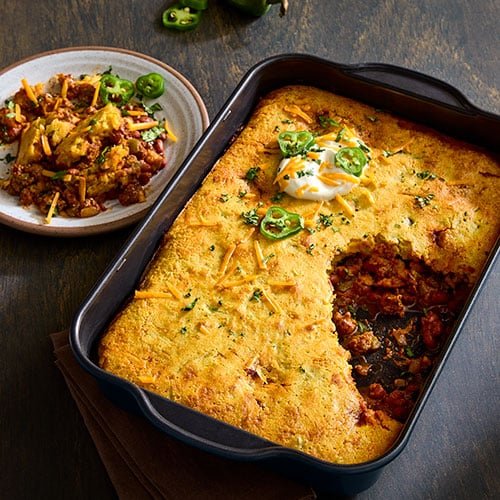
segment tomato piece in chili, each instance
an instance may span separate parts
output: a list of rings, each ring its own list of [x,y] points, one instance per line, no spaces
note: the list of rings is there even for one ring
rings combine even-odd
[[[296,234],[304,228],[304,219],[298,214],[290,212],[278,206],[272,206],[267,211],[260,224],[260,233],[267,238],[271,240],[280,240]]]
[[[121,106],[125,104],[134,96],[135,92],[134,84],[130,81],[111,74],[106,74],[101,77],[99,93],[101,99],[104,104],[112,103],[117,106]]]
[[[143,75],[138,78],[136,82],[136,87],[137,91],[147,98],[156,98],[161,96],[164,92],[164,78],[160,74],[156,73],[148,73],[150,74]]]
[[[199,25],[201,18],[201,11],[184,6],[180,3],[176,3],[164,11],[162,17],[162,22],[164,27],[171,29],[182,31],[192,30]]]
[[[344,147],[337,152],[335,156],[335,163],[337,167],[342,168],[346,172],[350,174],[358,177],[361,175],[363,168],[367,162],[367,158],[365,154],[361,148],[357,147]]]
[[[311,148],[314,143],[314,136],[308,131],[286,131],[279,134],[278,139],[278,143],[282,154],[285,158],[302,154],[304,154]]]

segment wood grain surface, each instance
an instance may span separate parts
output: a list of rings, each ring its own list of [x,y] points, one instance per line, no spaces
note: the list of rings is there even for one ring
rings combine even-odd
[[[198,30],[181,34],[165,30],[160,23],[161,12],[172,2],[149,0],[134,1],[106,0],[0,0],[0,69],[41,51],[73,46],[98,45],[127,48],[161,59],[188,77],[201,94],[213,118],[247,70],[265,57],[290,52],[313,54],[341,63],[380,62],[399,65],[437,77],[459,89],[473,104],[497,114],[500,110],[498,84],[500,52],[498,22],[500,9],[499,0],[433,0],[428,2],[405,0],[291,0],[289,15],[280,19],[276,6],[264,18],[250,19],[226,7],[222,1],[212,0]],[[29,235],[0,224],[0,498],[97,499],[114,498],[115,493],[78,412],[53,362],[49,333],[66,328],[79,305],[129,235],[131,228],[98,237],[59,239]],[[500,267],[497,263],[481,293],[404,452],[388,466],[376,486],[358,496],[362,499],[476,499],[500,497],[499,369],[499,297]]]

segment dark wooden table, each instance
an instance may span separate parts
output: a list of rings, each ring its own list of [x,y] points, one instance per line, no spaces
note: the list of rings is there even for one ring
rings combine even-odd
[[[167,62],[189,78],[201,93],[212,118],[245,72],[263,57],[288,52],[312,53],[339,62],[387,62],[417,70],[447,81],[462,91],[474,104],[493,112],[500,112],[498,85],[500,50],[498,43],[499,1],[437,0],[428,3],[405,0],[292,0],[288,17],[279,18],[277,8],[263,18],[253,20],[226,9],[221,1],[213,1],[197,32],[173,33],[162,28],[158,19],[169,1],[72,0],[0,0],[0,68],[39,52],[68,46],[101,45],[133,49]],[[58,239],[29,235],[0,224],[0,497],[7,499],[35,498],[60,499],[113,498],[115,493],[82,420],[54,363],[49,333],[66,328],[81,301],[128,236],[132,228],[101,236],[78,239]],[[500,442],[498,384],[498,337],[500,265],[496,265],[483,289],[404,453],[386,469],[378,483],[358,498],[411,499],[459,499],[500,498]]]

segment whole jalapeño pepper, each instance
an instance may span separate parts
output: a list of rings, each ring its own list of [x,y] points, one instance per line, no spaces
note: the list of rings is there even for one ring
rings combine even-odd
[[[304,228],[304,219],[298,214],[290,212],[278,206],[272,206],[267,211],[260,224],[260,233],[267,238],[271,240],[280,240],[296,234]]]
[[[288,7],[288,0],[226,0],[227,3],[235,7],[241,11],[252,16],[259,17],[267,13],[270,8],[272,4],[281,4],[280,15],[284,15]]]

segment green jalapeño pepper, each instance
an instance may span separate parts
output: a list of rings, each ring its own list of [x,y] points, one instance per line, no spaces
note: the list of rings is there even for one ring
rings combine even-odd
[[[350,174],[358,177],[361,175],[363,168],[367,162],[367,158],[365,154],[360,147],[344,147],[337,152],[335,156],[335,164],[346,172]]]
[[[167,28],[182,31],[187,31],[196,28],[200,22],[201,18],[201,11],[196,10],[184,5],[181,3],[176,3],[162,13],[162,24]]]
[[[286,210],[278,206],[272,206],[267,211],[260,224],[260,233],[267,238],[271,240],[280,240],[293,235],[304,229],[304,219],[298,214],[289,212]]]
[[[314,137],[309,131],[286,131],[279,134],[278,139],[278,143],[283,156],[288,157],[304,154],[311,148],[314,143]]]
[[[272,4],[281,4],[281,9],[280,11],[281,15],[284,15],[287,9],[288,5],[288,0],[226,0],[228,4],[229,4],[237,8],[241,11],[252,16],[259,17],[267,13],[270,8]]]
[[[133,97],[135,90],[133,82],[123,79],[111,74],[106,74],[101,77],[99,93],[101,99],[104,104],[112,103],[118,106],[121,106],[125,104]]]
[[[143,75],[138,78],[136,82],[136,87],[137,91],[141,93],[144,97],[149,98],[156,98],[160,96],[164,93],[164,78],[160,74],[156,73],[148,73],[150,74]]]
[[[181,0],[180,3],[182,6],[197,10],[206,10],[208,7],[208,0]]]

